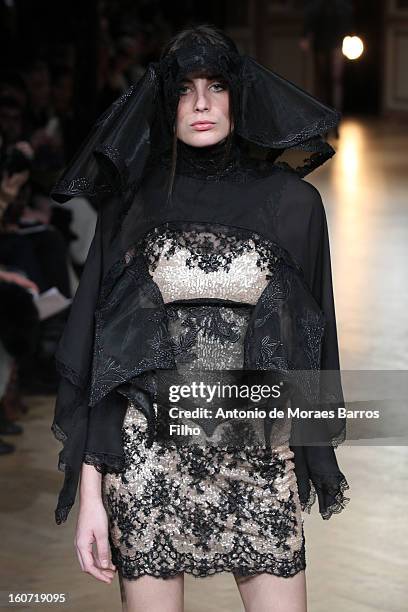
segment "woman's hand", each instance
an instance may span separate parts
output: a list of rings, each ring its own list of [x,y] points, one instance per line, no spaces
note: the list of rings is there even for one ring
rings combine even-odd
[[[17,196],[22,186],[26,183],[30,176],[29,170],[25,170],[23,171],[14,173],[10,176],[5,172],[0,184],[0,208],[3,213],[9,205]]]
[[[0,280],[8,282],[15,283],[26,289],[32,290],[39,295],[39,288],[36,283],[35,283],[26,277],[21,274],[15,272],[11,272],[3,270],[0,270]]]
[[[78,520],[75,541],[75,545],[78,557],[82,570],[90,574],[99,580],[110,584],[116,572],[116,568],[111,562],[109,541],[108,536],[108,520],[106,511],[103,505],[101,497],[89,497],[81,500]],[[96,542],[96,553],[93,552],[93,543]]]

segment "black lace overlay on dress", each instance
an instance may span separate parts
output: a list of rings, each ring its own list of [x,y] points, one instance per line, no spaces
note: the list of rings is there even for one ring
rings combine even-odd
[[[284,577],[293,576],[306,567],[303,523],[292,460],[293,454],[286,446],[273,451],[255,450],[231,453],[214,447],[188,447],[176,450],[166,448],[156,442],[151,448],[146,445],[146,421],[131,404],[122,429],[127,467],[121,475],[107,475],[103,480],[103,499],[109,518],[109,537],[113,562],[126,579],[135,579],[143,575],[166,578],[185,572],[200,578],[222,572],[232,572],[239,576],[248,576],[263,572]]]
[[[155,228],[144,237],[142,249],[148,261],[150,270],[154,272],[159,258],[163,256],[170,259],[178,249],[187,249],[191,255],[186,259],[186,266],[192,268],[196,265],[206,272],[215,272],[221,268],[228,271],[232,261],[244,253],[255,250],[258,256],[257,265],[263,270],[273,267],[279,257],[276,253],[276,247],[266,240],[254,233],[234,231],[233,233],[211,227],[211,231],[205,231],[205,227],[192,228],[181,231],[170,223],[166,223],[160,228]],[[164,250],[165,241],[170,241],[170,245]],[[130,252],[127,256],[129,261]]]

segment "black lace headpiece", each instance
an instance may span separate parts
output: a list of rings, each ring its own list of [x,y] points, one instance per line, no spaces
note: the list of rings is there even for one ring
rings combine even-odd
[[[294,168],[302,178],[335,154],[333,149],[322,137],[340,121],[340,114],[298,87],[246,55],[206,43],[190,44],[168,53],[158,62],[151,62],[140,80],[124,94],[100,117],[84,144],[51,192],[52,197],[60,204],[75,196],[84,195],[91,198],[106,193],[123,193],[140,183],[147,160],[152,153],[156,156],[170,149],[179,96],[178,89],[181,81],[188,73],[197,71],[220,75],[228,83],[233,111],[235,133],[246,141],[267,150],[276,158],[287,149],[299,149],[309,153],[302,166]]]

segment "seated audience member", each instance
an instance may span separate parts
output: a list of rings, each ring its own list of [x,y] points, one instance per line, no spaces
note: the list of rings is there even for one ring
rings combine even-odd
[[[0,261],[5,265],[23,270],[39,287],[41,292],[56,286],[64,296],[70,298],[72,294],[69,270],[69,257],[67,243],[58,229],[45,223],[46,219],[41,211],[35,212],[29,207],[32,191],[32,187],[29,181],[29,169],[23,169],[19,168],[19,172],[15,172],[9,177],[7,189],[3,186],[0,196],[3,210],[0,232]],[[16,152],[22,152],[21,146]]]
[[[14,422],[18,417],[17,411],[19,407],[20,398],[15,387],[10,394],[10,387],[16,384],[18,366],[22,360],[32,358],[37,348],[39,340],[40,326],[38,311],[34,303],[32,292],[38,293],[38,287],[31,281],[22,275],[2,269],[0,269],[0,435],[12,435],[21,434],[23,430],[21,425]],[[0,454],[11,452],[14,448],[0,439]]]

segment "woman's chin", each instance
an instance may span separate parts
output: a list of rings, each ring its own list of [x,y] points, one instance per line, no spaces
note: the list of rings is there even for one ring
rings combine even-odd
[[[221,134],[217,131],[211,129],[204,131],[198,132],[200,131],[195,132],[189,136],[187,143],[193,146],[201,147],[208,146],[215,144],[221,141],[225,136]]]

